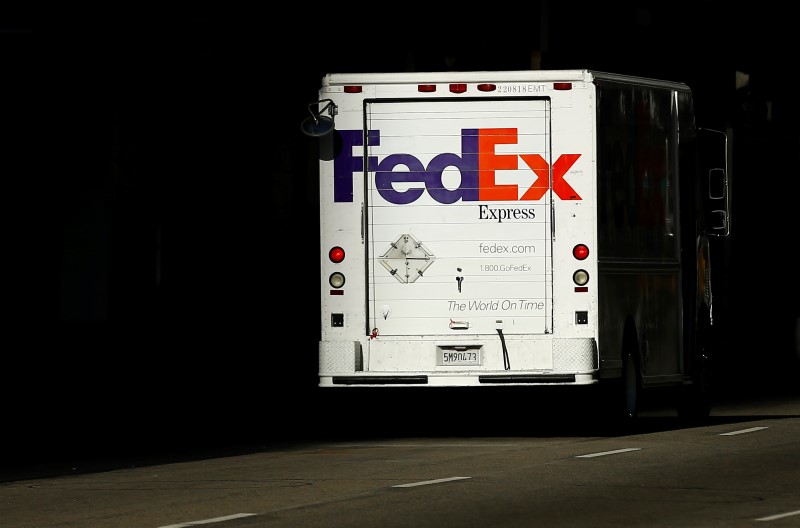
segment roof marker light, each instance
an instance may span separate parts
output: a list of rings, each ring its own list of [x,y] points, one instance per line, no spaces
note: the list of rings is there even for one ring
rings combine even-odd
[[[467,90],[467,85],[462,83],[454,83],[449,85],[450,92],[455,93],[465,93]]]
[[[496,86],[495,84],[487,83],[482,83],[484,84],[479,84],[477,87],[478,91],[485,92],[495,91],[496,90]]]
[[[347,85],[345,86],[344,87],[344,93],[361,93],[362,91],[362,86],[352,85]]]
[[[554,90],[562,91],[567,90],[571,90],[572,88],[572,83],[570,82],[555,82],[553,86]]]
[[[418,85],[418,91],[421,92],[426,93],[435,92],[436,90],[436,85],[428,84],[426,85]]]

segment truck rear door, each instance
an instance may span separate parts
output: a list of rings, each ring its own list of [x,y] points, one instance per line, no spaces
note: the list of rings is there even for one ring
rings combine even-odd
[[[450,335],[457,332],[478,335],[496,334],[498,326],[507,334],[542,334],[552,331],[552,272],[550,103],[547,98],[459,99],[374,100],[365,102],[366,152],[366,228],[369,325],[383,336]]]

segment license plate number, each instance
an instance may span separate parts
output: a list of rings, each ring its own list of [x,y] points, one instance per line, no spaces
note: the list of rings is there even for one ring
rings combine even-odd
[[[462,351],[456,350],[439,350],[438,364],[441,366],[475,366],[480,365],[480,352],[479,348],[474,350],[466,350]]]

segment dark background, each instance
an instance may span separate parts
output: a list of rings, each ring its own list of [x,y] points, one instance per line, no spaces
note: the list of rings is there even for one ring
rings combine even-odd
[[[715,268],[735,285],[718,298],[725,353],[719,363],[721,385],[729,392],[755,396],[790,387],[798,366],[793,344],[798,287],[792,276],[799,140],[795,122],[800,114],[791,73],[797,52],[789,16],[769,4],[738,10],[721,1],[613,3],[613,10],[543,0],[476,11],[451,5],[449,12],[340,9],[338,3],[321,10],[287,7],[283,14],[264,12],[40,14],[0,20],[1,122],[5,281],[2,295],[6,309],[0,364],[2,454],[13,463],[180,447],[192,442],[234,442],[293,437],[312,427],[322,401],[317,394],[317,342],[319,337],[318,206],[315,141],[299,131],[324,74],[334,72],[587,68],[687,82],[694,90],[699,124],[730,131],[734,150],[733,238],[729,255]],[[736,87],[737,71],[749,75],[749,85]]]

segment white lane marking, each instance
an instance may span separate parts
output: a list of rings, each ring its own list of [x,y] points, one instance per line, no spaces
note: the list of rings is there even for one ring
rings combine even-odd
[[[472,477],[452,477],[448,478],[417,482],[413,483],[403,484],[391,486],[397,488],[403,488],[434,484],[446,482],[466,479],[470,479]]]
[[[611,451],[601,452],[576,456],[576,458],[589,458],[609,455],[622,453],[627,452],[640,450],[642,448],[627,448],[623,449],[615,450]]]
[[[199,525],[208,524],[246,517],[258,515],[253,513],[240,513],[227,516],[183,523],[162,526],[157,528],[182,528]]]
[[[409,443],[405,444],[381,443],[372,443],[366,442],[362,444],[343,444],[336,447],[349,448],[357,448],[359,449],[367,447],[386,447],[390,448],[397,447],[418,447],[427,449],[433,447],[437,448],[442,447],[447,448],[452,447],[463,448],[467,447],[474,448],[497,447],[515,447],[524,444],[514,443],[493,443],[477,444],[449,443]]]
[[[757,431],[769,428],[767,427],[754,427],[752,428],[724,433],[721,433],[720,436],[729,436],[748,433]]]
[[[800,515],[800,509],[795,511],[789,512],[755,519],[757,521],[770,521],[782,518],[796,515]]]

